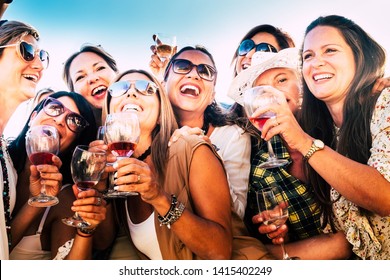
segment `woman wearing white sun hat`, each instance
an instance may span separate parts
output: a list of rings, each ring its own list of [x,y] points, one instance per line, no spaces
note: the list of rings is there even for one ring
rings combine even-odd
[[[272,144],[277,156],[289,160],[289,165],[271,169],[263,169],[257,166],[267,160],[268,154],[264,140],[259,137],[259,133],[253,126],[248,128],[248,132],[252,134],[252,154],[250,183],[248,193],[248,202],[246,212],[245,221],[252,234],[266,243],[266,238],[258,233],[269,233],[265,236],[276,244],[283,240],[278,236],[285,236],[287,229],[286,224],[277,229],[273,226],[258,226],[262,221],[261,215],[257,215],[258,211],[254,192],[274,182],[280,185],[285,195],[288,199],[290,213],[288,223],[289,233],[287,239],[291,241],[300,240],[319,235],[321,231],[320,222],[320,212],[312,191],[305,183],[305,175],[301,167],[303,158],[294,150],[288,147],[279,136],[273,137]],[[277,53],[269,52],[256,52],[252,58],[252,63],[250,67],[240,72],[233,81],[229,90],[228,95],[243,106],[243,94],[247,89],[257,86],[268,86],[267,90],[274,92],[287,103],[290,113],[296,114],[300,108],[301,90],[299,49],[294,48],[286,48]],[[326,246],[337,248],[343,240],[343,234],[339,233],[335,238],[329,240]],[[277,119],[270,119],[266,125],[271,126],[278,126]],[[325,258],[336,258],[340,257],[331,253]],[[342,257],[346,257],[343,252]]]

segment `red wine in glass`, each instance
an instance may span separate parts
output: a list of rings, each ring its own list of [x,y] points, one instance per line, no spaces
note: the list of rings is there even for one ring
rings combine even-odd
[[[91,188],[97,184],[99,182],[97,181],[78,181],[76,184],[78,189],[81,191],[85,191]]]
[[[137,113],[126,111],[125,112],[113,113],[107,115],[105,123],[105,140],[111,153],[116,156],[118,161],[131,156],[136,148],[140,135],[140,127]],[[110,179],[110,183],[107,192],[104,196],[108,198],[112,197],[113,198],[128,196],[133,195],[138,195],[138,193],[121,191],[114,190],[113,175],[112,173],[109,175]]]
[[[73,180],[77,187],[79,191],[85,191],[91,188],[96,185],[99,181],[104,170],[106,165],[106,151],[99,149],[95,147],[91,147],[84,145],[78,145],[75,149],[72,156],[71,165],[71,171]],[[89,227],[90,225],[87,221],[83,220],[81,216],[76,212],[73,216],[62,219],[62,222],[70,226],[81,228]]]
[[[251,117],[257,109],[265,109],[277,103],[277,99],[274,93],[270,90],[270,86],[258,86],[256,87],[250,88],[245,91],[243,96],[244,98],[244,108],[247,116],[254,126],[261,131],[262,131],[264,125],[267,120],[273,117],[277,117],[275,113],[271,111],[266,111],[261,115],[255,118]],[[274,152],[270,141],[267,141],[267,145],[268,151],[269,156],[267,160],[257,166],[265,169],[279,167],[288,164],[288,160],[281,158],[277,158]]]
[[[261,117],[253,118],[249,118],[249,119],[253,124],[256,127],[261,131],[262,130],[265,123],[270,117],[268,116],[259,116]]]
[[[39,165],[46,164],[52,165],[53,163],[52,158],[54,155],[54,154],[47,152],[35,152],[37,153],[32,153],[29,157],[30,161],[35,165]]]
[[[119,141],[121,142],[113,142],[108,144],[108,149],[117,157],[121,157],[119,158],[125,157],[129,157],[133,154],[135,149],[136,149],[137,144],[135,143],[123,141]]]
[[[60,143],[58,131],[55,127],[47,125],[37,125],[30,127],[26,134],[26,151],[28,156],[30,160],[33,165],[37,165],[46,164],[53,165],[52,157],[59,152]],[[46,188],[45,184],[42,184],[41,193],[37,196],[32,197],[28,200],[28,204],[35,207],[46,207],[56,205],[59,201],[57,197],[46,194]]]

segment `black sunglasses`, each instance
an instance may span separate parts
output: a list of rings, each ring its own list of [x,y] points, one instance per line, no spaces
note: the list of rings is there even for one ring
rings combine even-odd
[[[205,80],[209,81],[213,81],[215,78],[217,73],[216,69],[212,66],[207,64],[202,64],[196,65],[191,62],[191,61],[184,59],[175,59],[174,61],[173,59],[171,66],[173,70],[174,73],[180,74],[184,75],[190,73],[195,66],[199,77],[200,77]]]
[[[131,87],[132,84],[134,84],[136,91],[144,95],[149,96],[157,93],[158,89],[157,85],[154,82],[145,80],[136,80],[134,81],[120,81],[116,82],[109,87],[108,90],[109,94],[113,97],[117,97],[121,96],[127,92]]]
[[[270,44],[266,43],[261,43],[256,45],[253,40],[249,39],[245,39],[247,40],[242,41],[238,49],[238,55],[240,56],[244,56],[248,53],[253,49],[255,48],[255,52],[261,51],[262,52],[271,52],[276,53],[278,52],[276,48]]]
[[[17,52],[18,54],[24,61],[29,62],[33,61],[35,59],[35,55],[38,54],[40,60],[45,68],[47,68],[49,64],[49,55],[47,51],[39,49],[35,49],[35,47],[31,44],[22,40],[21,40],[16,43],[2,46],[0,46],[0,48],[15,47],[16,47]]]
[[[45,101],[43,106],[43,110],[48,116],[55,117],[62,115],[65,111],[69,111],[69,112],[66,116],[66,124],[69,129],[73,132],[75,133],[79,133],[83,131],[89,124],[82,116],[76,113],[71,111],[67,108],[58,100],[51,97],[47,97]]]

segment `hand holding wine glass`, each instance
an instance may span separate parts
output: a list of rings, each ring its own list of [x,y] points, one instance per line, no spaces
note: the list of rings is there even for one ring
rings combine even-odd
[[[260,212],[263,218],[263,222],[265,225],[269,225],[273,224],[278,228],[284,224],[287,220],[289,216],[288,208],[288,204],[283,197],[283,193],[280,187],[274,184],[269,187],[264,188],[256,192],[256,195],[259,212]],[[281,246],[284,260],[293,260],[300,259],[297,257],[290,257],[285,250],[284,243],[281,243]]]
[[[26,151],[29,158],[33,165],[42,165],[46,164],[53,165],[53,156],[58,154],[59,150],[59,135],[57,130],[55,127],[46,125],[38,125],[30,128],[26,134]],[[48,195],[46,193],[46,188],[45,184],[42,184],[41,193],[37,196],[32,197],[28,200],[28,204],[32,206],[39,207],[46,207],[56,205],[59,201],[57,197]]]
[[[77,187],[79,191],[85,191],[94,186],[99,182],[101,176],[104,171],[106,164],[106,151],[93,147],[80,145],[76,147],[72,156],[71,165],[71,171],[73,180]],[[81,228],[86,228],[90,227],[90,224],[82,219],[76,211],[74,217],[65,218],[61,221],[70,226]]]
[[[106,119],[105,126],[105,140],[108,146],[108,150],[117,157],[117,160],[130,157],[134,152],[139,140],[140,134],[140,129],[138,117],[137,113],[131,112],[122,112],[116,113],[108,114]],[[116,191],[113,189],[114,185],[110,184],[108,191],[105,195],[105,197],[121,197],[131,195],[138,195],[138,193],[132,192]]]
[[[254,118],[251,117],[255,111],[259,108],[267,107],[273,104],[277,103],[277,97],[271,92],[265,90],[265,87],[261,86],[257,86],[249,89],[244,92],[244,108],[247,115],[249,119],[256,128],[261,131],[266,121],[276,118],[276,114],[272,111],[268,111],[258,117]],[[277,167],[282,166],[288,163],[288,160],[282,159],[277,158],[274,152],[270,141],[267,141],[268,152],[269,156],[267,160],[258,166],[265,169]]]
[[[162,33],[157,33],[152,36],[153,37],[154,45],[150,46],[153,53],[151,62],[150,63],[150,67],[153,73],[161,80],[163,79],[163,75],[166,67],[173,54],[175,54],[177,50],[176,40],[176,36]]]

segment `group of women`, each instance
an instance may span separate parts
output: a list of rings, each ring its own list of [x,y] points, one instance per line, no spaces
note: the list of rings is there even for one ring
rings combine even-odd
[[[217,71],[213,57],[203,46],[188,46],[181,49],[164,65],[154,53],[149,66],[153,73],[165,71],[161,82],[148,71],[132,69],[119,73],[115,59],[100,46],[84,45],[65,62],[63,76],[70,92],[57,92],[42,100],[32,111],[20,135],[8,144],[2,139],[2,181],[4,212],[2,219],[2,259],[8,259],[8,248],[12,259],[88,259],[96,257],[96,252],[104,252],[104,258],[117,259],[116,241],[123,236],[128,237],[125,258],[160,259],[267,259],[282,258],[278,245],[284,241],[290,253],[304,259],[386,259],[390,258],[389,225],[390,220],[389,201],[390,96],[387,88],[378,92],[377,81],[382,78],[385,60],[384,50],[354,22],[341,16],[319,17],[308,26],[300,53],[288,34],[270,25],[260,25],[249,31],[242,39],[233,58],[234,76],[228,95],[236,101],[226,114],[215,99]],[[48,53],[38,47],[39,36],[35,29],[21,22],[2,21],[0,27],[0,95],[11,110],[1,112],[1,130],[19,103],[34,96],[37,84],[49,62]],[[107,167],[97,188],[79,193],[71,180],[69,161],[74,147],[82,143],[108,150],[104,142],[96,139],[97,127],[103,123],[108,113],[134,111],[140,120],[141,136],[132,158],[122,159]],[[60,153],[53,158],[54,165],[32,165],[26,157],[24,137],[29,127],[41,124],[54,125],[61,134]],[[257,209],[254,192],[273,183],[280,185],[289,205],[290,215],[287,223],[279,227],[263,224],[263,216]],[[257,110],[251,117],[244,114],[242,99],[243,90],[263,84],[278,97],[278,104]],[[48,192],[59,197],[59,204],[46,209],[33,207],[27,204],[28,197],[38,193],[41,183],[45,183]],[[113,173],[117,191],[136,191],[139,195],[121,199],[103,200],[101,191],[107,188],[107,173]],[[258,167],[269,157],[265,140],[270,140],[278,156],[289,160],[286,166],[270,169]],[[86,231],[63,225],[61,219],[76,210],[91,226]],[[277,117],[267,120],[261,133],[247,119],[261,114],[272,110]],[[62,110],[53,116],[46,112],[52,101]],[[69,118],[70,113],[76,113],[80,119]]]

